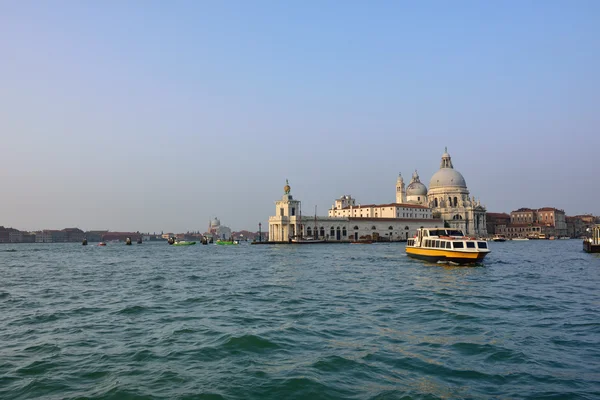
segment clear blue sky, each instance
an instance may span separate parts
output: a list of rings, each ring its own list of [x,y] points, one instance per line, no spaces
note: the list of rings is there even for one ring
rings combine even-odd
[[[416,167],[427,186],[444,150],[447,145],[456,169],[464,174],[470,190],[491,211],[509,211],[523,206],[564,208],[568,214],[599,213],[598,152],[600,145],[600,1],[295,1],[57,1],[4,1],[0,3],[0,224],[28,230],[77,226],[86,229],[165,231],[204,230],[213,215],[234,229],[256,229],[260,220],[265,228],[287,177],[293,193],[312,214],[316,204],[321,214],[342,194],[352,194],[362,204],[394,201],[396,175],[401,171],[407,179]]]

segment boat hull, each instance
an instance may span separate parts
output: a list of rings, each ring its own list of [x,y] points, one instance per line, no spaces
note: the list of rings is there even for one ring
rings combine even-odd
[[[413,258],[431,262],[450,262],[460,264],[468,264],[481,262],[489,252],[461,252],[449,250],[422,248],[417,248],[407,247],[406,250],[407,255]]]
[[[172,244],[174,245],[172,246],[187,246],[194,245],[197,243],[195,242],[176,242]]]

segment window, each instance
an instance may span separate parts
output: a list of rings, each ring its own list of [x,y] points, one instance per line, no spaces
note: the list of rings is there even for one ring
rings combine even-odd
[[[295,209],[293,206],[291,209],[291,216],[295,216]]]
[[[452,248],[451,247],[451,242],[446,242],[446,246],[444,246],[448,249]]]
[[[284,216],[284,208],[280,208],[280,216]]]
[[[372,230],[376,230],[376,226],[372,226],[371,228]]]
[[[435,242],[435,247],[438,248],[440,247],[440,242],[441,241],[437,240]]]
[[[346,227],[343,227],[342,230],[342,236],[345,237],[347,236],[347,232]]]
[[[325,231],[324,227],[321,227],[320,230],[320,237],[324,237],[325,235]]]
[[[393,230],[393,227],[391,226],[388,227],[389,230]]]
[[[357,230],[360,228],[358,226],[353,226],[355,227],[352,229]]]
[[[455,249],[460,248],[464,248],[464,242],[453,242],[453,246]]]
[[[312,236],[312,231],[311,227],[307,227],[307,234],[308,236]]]
[[[486,249],[487,247],[488,249],[487,244],[486,242],[478,242],[478,247],[481,248]]]
[[[475,248],[475,243],[473,242],[466,242],[466,247],[469,248]]]
[[[434,199],[434,207],[436,207],[437,209],[438,205],[438,200],[437,199],[438,198]]]
[[[330,236],[332,236],[332,238],[335,234],[335,232],[334,227],[331,227],[330,230]]]

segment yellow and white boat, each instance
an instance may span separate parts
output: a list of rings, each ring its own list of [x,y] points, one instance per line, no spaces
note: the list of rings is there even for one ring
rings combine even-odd
[[[406,247],[406,252],[408,256],[415,258],[432,262],[441,262],[461,264],[475,263],[483,260],[486,255],[490,252],[486,241],[470,237],[464,236],[463,232],[459,230],[446,228],[419,228],[414,238],[408,239]]]

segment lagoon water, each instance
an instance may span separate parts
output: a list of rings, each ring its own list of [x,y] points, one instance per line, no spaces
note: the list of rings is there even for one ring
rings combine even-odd
[[[489,243],[493,253],[478,267],[444,267],[406,258],[403,244],[293,246],[207,246],[173,247],[160,242],[129,246],[109,243],[106,248],[76,244],[34,244],[0,245],[0,399],[366,399],[600,399],[600,256],[583,253],[580,240]]]

